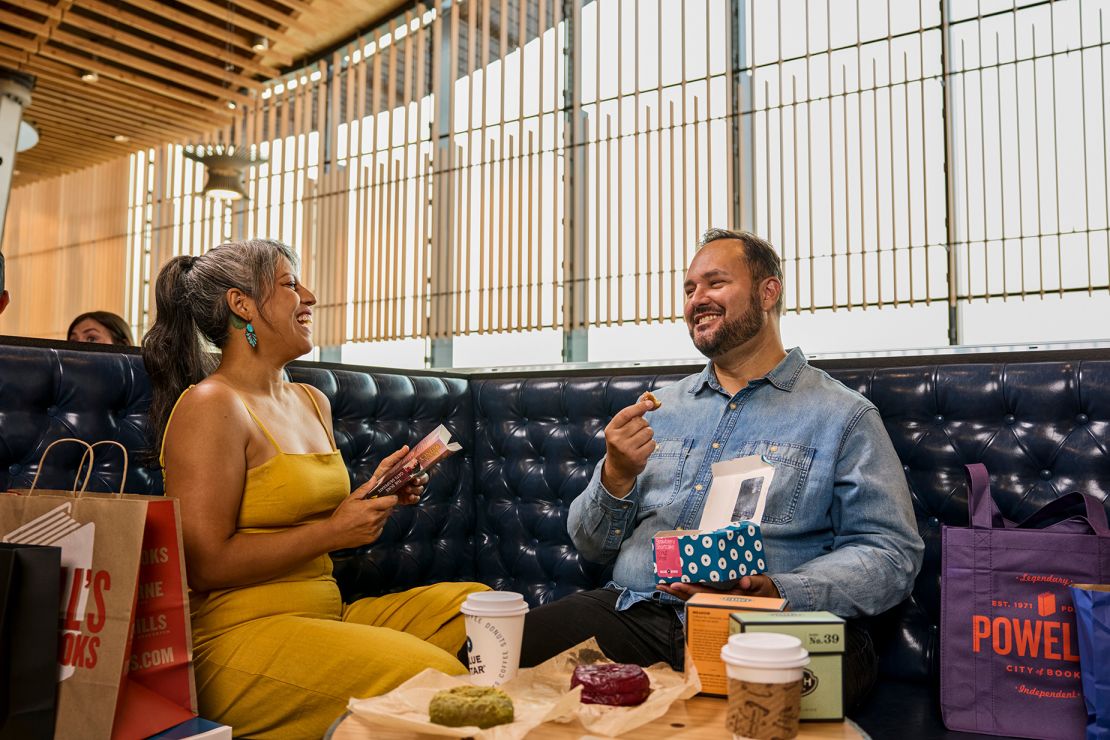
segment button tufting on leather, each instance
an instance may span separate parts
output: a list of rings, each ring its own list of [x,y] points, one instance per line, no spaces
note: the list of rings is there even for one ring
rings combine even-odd
[[[944,422],[945,418],[944,416],[940,414],[936,414],[934,417],[934,421],[938,423]]]
[[[53,417],[56,415],[58,410],[56,406],[50,405],[52,406],[47,407],[46,412],[47,416]]]
[[[935,516],[931,516],[928,520],[929,525],[934,527],[939,525],[939,518]]]
[[[1080,424],[1084,424],[1088,423],[1089,419],[1088,414],[1081,413],[1076,416],[1076,422]]]
[[[1047,469],[1042,469],[1040,472],[1041,479],[1048,480],[1052,477],[1052,472]]]
[[[1007,414],[1004,418],[1005,423],[1011,425],[1016,422],[1016,417],[1012,414]]]
[[[16,463],[14,463],[9,466],[8,470],[9,474],[13,476],[18,475],[22,472],[22,466]]]

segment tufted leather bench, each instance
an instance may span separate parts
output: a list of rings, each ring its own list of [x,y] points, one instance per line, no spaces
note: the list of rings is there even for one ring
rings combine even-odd
[[[603,428],[611,416],[646,390],[657,388],[700,368],[696,365],[499,373],[394,371],[315,363],[293,363],[290,378],[320,387],[332,403],[336,440],[355,482],[363,482],[381,459],[401,444],[413,442],[442,422],[465,449],[438,469],[420,506],[398,510],[375,546],[334,554],[336,576],[347,599],[444,580],[478,579],[496,588],[520,591],[535,605],[606,582],[606,568],[579,559],[565,530],[566,511],[604,452]],[[939,610],[941,524],[967,525],[963,464],[985,462],[1004,517],[1018,521],[1052,499],[1076,488],[1104,499],[1110,488],[1110,350],[1079,350],[1008,355],[963,355],[815,362],[877,405],[903,464],[926,549],[925,564],[909,600],[874,622],[884,676],[872,699],[853,717],[874,736],[961,737],[943,730],[935,704]],[[0,490],[29,487],[44,446],[60,436],[118,440],[135,453],[125,490],[159,494],[162,480],[151,459],[136,459],[144,448],[149,385],[135,350],[0,337]],[[63,448],[45,464],[41,487],[67,488],[80,451]],[[118,486],[119,462],[113,454],[100,456],[89,489],[113,490]]]

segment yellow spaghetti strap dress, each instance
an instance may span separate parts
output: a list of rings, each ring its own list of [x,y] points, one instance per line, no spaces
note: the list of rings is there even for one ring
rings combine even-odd
[[[252,585],[191,594],[195,670],[201,716],[232,726],[235,737],[320,738],[345,709],[349,698],[383,694],[428,667],[453,675],[466,672],[454,656],[466,639],[459,607],[469,593],[488,589],[478,583],[442,583],[378,597],[365,598],[347,606],[342,603],[329,556],[323,554],[279,578]],[[350,491],[348,473],[333,440],[330,453],[286,454],[244,401],[247,411],[278,454],[248,471],[238,518],[239,533],[275,532],[327,517]],[[322,416],[311,393],[305,389],[322,423]]]

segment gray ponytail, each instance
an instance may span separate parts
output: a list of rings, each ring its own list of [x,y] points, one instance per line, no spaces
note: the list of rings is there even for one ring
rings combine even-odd
[[[263,305],[273,292],[277,266],[282,256],[295,266],[296,257],[290,247],[275,240],[256,239],[222,244],[198,257],[184,256],[173,257],[160,271],[155,287],[156,321],[142,341],[142,357],[153,388],[150,417],[154,450],[160,447],[168,418],[177,399],[188,386],[199,382],[215,368],[216,360],[210,347],[222,348],[227,340],[231,313],[226,297],[228,289],[237,288]]]

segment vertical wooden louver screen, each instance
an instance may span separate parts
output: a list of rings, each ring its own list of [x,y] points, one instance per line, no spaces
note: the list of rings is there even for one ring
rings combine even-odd
[[[151,284],[161,264],[173,254],[199,253],[227,238],[268,237],[289,242],[302,258],[302,275],[320,297],[315,339],[320,345],[536,329],[570,329],[669,320],[682,314],[681,282],[699,233],[711,226],[747,227],[772,241],[783,255],[787,310],[802,312],[1019,299],[1110,290],[1109,17],[1097,3],[1063,0],[989,10],[967,3],[886,3],[748,0],[463,0],[419,5],[326,57],[274,83],[209,140],[254,145],[268,160],[248,173],[250,200],[232,205],[202,198],[203,172],[174,145],[136,153],[130,161],[23,188],[13,193],[6,244],[13,290],[52,284],[54,270],[75,274],[87,255],[128,245],[115,273],[127,280],[115,302],[140,329],[152,320]],[[4,327],[54,337],[75,298],[50,296],[50,311],[33,315],[15,303]],[[121,205],[126,214],[56,207],[54,201],[79,190]]]

